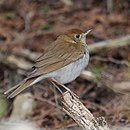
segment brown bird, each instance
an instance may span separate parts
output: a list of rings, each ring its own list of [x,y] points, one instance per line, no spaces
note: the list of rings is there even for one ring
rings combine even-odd
[[[89,59],[89,53],[87,48],[86,39],[86,35],[92,30],[87,30],[89,31],[85,32],[79,29],[71,29],[62,34],[51,44],[46,48],[44,52],[36,61],[36,62],[33,67],[35,70],[26,78],[17,85],[5,92],[6,95],[12,91],[13,91],[8,97],[8,98],[12,98],[28,87],[46,78],[51,78],[62,84],[68,83],[72,81],[79,76],[82,70],[87,66]]]

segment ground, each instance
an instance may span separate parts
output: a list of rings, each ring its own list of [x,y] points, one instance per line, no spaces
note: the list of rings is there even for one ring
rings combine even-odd
[[[0,48],[1,54],[15,54],[22,49],[23,50],[28,50],[33,53],[37,52],[40,53],[43,51],[46,46],[55,40],[57,36],[66,30],[72,28],[79,28],[84,30],[93,29],[89,36],[88,34],[87,41],[88,45],[102,41],[119,38],[128,35],[130,32],[130,7],[129,0],[124,1],[120,0],[116,0],[113,2],[113,6],[112,10],[108,8],[107,2],[103,0],[93,0],[87,1],[83,0],[79,1],[78,0],[67,3],[63,0],[47,0],[49,1],[41,0],[12,0],[8,1],[4,0],[0,2]],[[93,113],[95,117],[104,116],[110,125],[116,125],[121,124],[125,125],[130,123],[130,105],[128,101],[129,99],[129,87],[130,73],[129,75],[130,67],[130,45],[122,47],[116,48],[104,49],[98,52],[94,52],[90,54],[90,61],[88,66],[86,69],[96,75],[96,79],[91,80],[87,80],[80,77],[74,81],[66,85],[67,86],[80,97],[81,100],[89,110]],[[55,91],[48,81],[43,81],[38,84],[34,85],[33,87],[26,90],[32,93],[36,99],[37,105],[32,116],[28,118],[30,119],[38,124],[38,126],[43,127],[47,129],[52,128],[58,129],[67,126],[72,126],[69,124],[75,124],[73,120],[60,110],[58,108],[56,103],[56,98],[59,97],[59,93]],[[4,63],[4,60],[0,60],[0,82],[1,92],[6,90],[20,81],[25,77],[30,70],[24,69],[19,68],[14,65]],[[11,107],[7,111],[7,114],[3,118],[9,118],[11,112],[13,108]],[[118,85],[124,83],[122,86],[128,86],[127,90],[117,88]],[[23,58],[32,62],[31,59],[22,55]],[[13,100],[8,101],[12,104]]]

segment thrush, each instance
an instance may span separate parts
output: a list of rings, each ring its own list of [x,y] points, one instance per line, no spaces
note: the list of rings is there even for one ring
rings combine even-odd
[[[26,78],[17,85],[5,92],[5,94],[11,93],[8,97],[8,98],[12,98],[14,97],[25,89],[46,78],[52,78],[54,79],[61,84],[65,84],[70,82],[76,79],[80,74],[83,69],[87,66],[89,59],[89,52],[87,48],[86,37],[86,35],[92,30],[89,30],[85,32],[79,29],[71,29],[58,36],[56,40],[45,49],[43,53],[36,61],[33,67],[35,70]]]

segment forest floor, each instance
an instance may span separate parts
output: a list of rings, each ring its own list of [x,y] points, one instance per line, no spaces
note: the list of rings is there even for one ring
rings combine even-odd
[[[47,45],[54,41],[57,36],[68,29],[77,27],[85,30],[89,29],[93,29],[89,36],[88,34],[87,41],[88,45],[102,41],[119,38],[130,34],[130,5],[126,6],[120,3],[116,0],[115,1],[112,12],[107,11],[106,2],[101,0],[88,4],[84,1],[76,1],[68,5],[61,1],[53,0],[44,1],[38,0],[34,0],[30,2],[30,0],[12,0],[8,1],[4,0],[6,1],[0,2],[0,52],[10,54],[15,54],[21,50],[29,50],[29,52],[35,53],[36,52],[41,53]],[[90,61],[88,67],[85,69],[96,75],[96,79],[90,80],[84,79],[81,77],[79,77],[74,81],[65,85],[67,86],[80,97],[81,100],[84,104],[92,113],[96,117],[104,116],[109,124],[113,126],[116,125],[126,125],[130,124],[130,98],[129,94],[130,90],[130,43],[128,46],[113,48],[103,49],[97,52],[90,53]],[[72,127],[76,126],[73,120],[65,114],[65,113],[58,109],[56,102],[56,98],[60,97],[59,93],[55,91],[48,81],[45,80],[24,91],[31,92],[36,99],[36,107],[32,116],[27,118],[37,123],[41,128],[51,129],[49,128],[58,129],[65,127]],[[29,71],[19,68],[14,65],[7,64],[2,60],[0,63],[0,91],[2,92],[6,90],[20,81],[25,78]],[[11,104],[5,117],[9,118],[12,110],[12,106]],[[20,56],[31,62],[32,62],[28,57]],[[13,103],[13,99],[8,102]],[[3,97],[3,94],[0,95]]]

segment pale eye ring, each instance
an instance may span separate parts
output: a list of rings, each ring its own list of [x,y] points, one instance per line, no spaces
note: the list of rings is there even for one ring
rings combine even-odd
[[[81,37],[81,35],[80,34],[76,34],[75,37],[76,39],[80,39]]]

